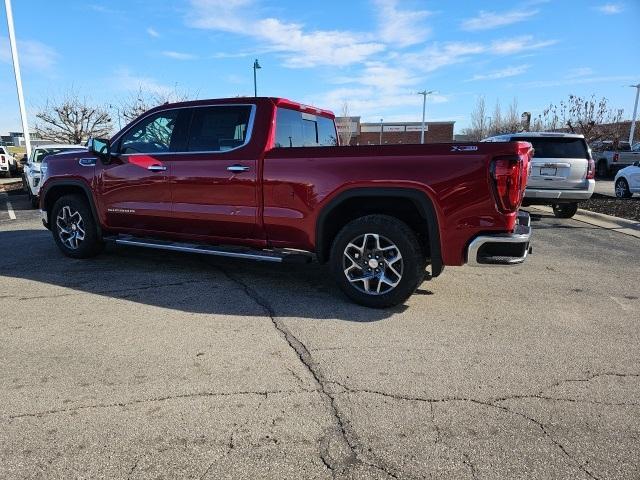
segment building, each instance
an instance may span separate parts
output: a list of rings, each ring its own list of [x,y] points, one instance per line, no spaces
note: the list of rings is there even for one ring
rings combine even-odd
[[[419,144],[421,139],[422,122],[390,122],[362,123],[359,117],[336,117],[336,123],[341,144],[360,145],[397,144]],[[440,143],[453,141],[454,121],[446,121],[442,122],[425,122],[425,143]]]

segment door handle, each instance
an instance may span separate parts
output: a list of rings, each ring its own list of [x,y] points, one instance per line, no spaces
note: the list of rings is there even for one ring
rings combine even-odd
[[[167,169],[167,167],[162,165],[151,165],[146,168],[149,170],[155,172],[166,171]]]
[[[244,172],[249,170],[251,168],[250,167],[237,164],[226,167],[228,168],[227,169],[227,170],[233,172]]]

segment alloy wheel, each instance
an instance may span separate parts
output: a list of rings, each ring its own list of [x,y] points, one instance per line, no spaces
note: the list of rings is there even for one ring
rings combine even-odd
[[[400,250],[392,241],[385,237],[374,233],[366,233],[355,238],[348,243],[343,253],[343,270],[346,277],[353,287],[360,291],[369,295],[380,295],[385,294],[396,288],[402,278],[404,266]]]
[[[59,212],[56,219],[56,224],[59,238],[64,246],[72,250],[77,250],[80,244],[85,238],[85,231],[83,218],[78,211],[67,205],[65,205]]]

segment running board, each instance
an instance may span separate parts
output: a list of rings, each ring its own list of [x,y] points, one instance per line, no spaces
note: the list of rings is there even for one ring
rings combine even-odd
[[[105,241],[112,242],[118,245],[132,246],[172,251],[192,253],[267,262],[276,263],[307,263],[311,262],[312,258],[310,254],[304,252],[281,250],[257,250],[245,247],[223,246],[215,246],[204,244],[198,244],[168,241],[157,239],[142,238],[125,235],[119,235],[104,238]]]

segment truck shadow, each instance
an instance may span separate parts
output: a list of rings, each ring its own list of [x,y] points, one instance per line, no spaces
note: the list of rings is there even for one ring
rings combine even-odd
[[[319,319],[337,319],[356,322],[372,322],[388,318],[405,310],[406,305],[384,310],[367,309],[351,302],[337,289],[327,266],[314,263],[307,265],[286,265],[259,263],[130,247],[109,247],[99,256],[86,260],[69,259],[60,253],[47,230],[28,230],[0,231],[0,245],[9,246],[13,254],[0,259],[0,276],[34,281],[44,285],[25,285],[23,291],[5,291],[6,296],[26,302],[52,298],[91,294],[174,310],[196,313],[247,316],[262,316],[274,314],[280,317],[297,317]],[[423,287],[416,293],[424,295],[432,294]]]

